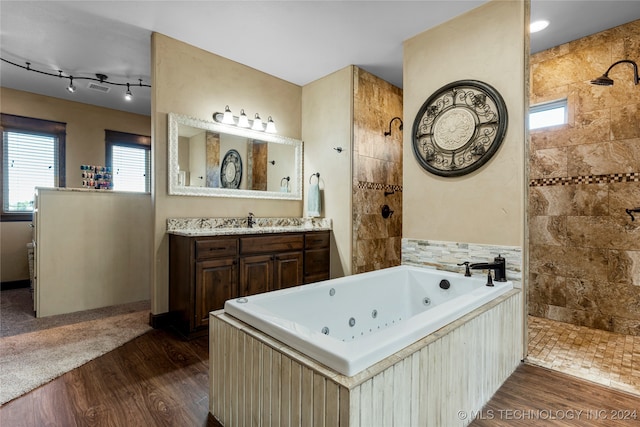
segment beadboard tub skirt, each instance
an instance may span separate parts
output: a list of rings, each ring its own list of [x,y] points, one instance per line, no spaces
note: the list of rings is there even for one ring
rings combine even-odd
[[[433,425],[468,425],[474,411],[479,411],[521,362],[523,333],[523,299],[521,290],[514,289],[353,376],[347,377],[332,370],[220,310],[210,314],[210,413],[226,427],[247,425],[312,426]]]

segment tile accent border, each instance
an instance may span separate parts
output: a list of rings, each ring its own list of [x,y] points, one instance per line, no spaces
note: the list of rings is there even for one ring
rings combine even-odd
[[[522,248],[515,246],[502,246],[470,243],[427,240],[422,240],[402,238],[402,257],[401,264],[423,267],[429,267],[452,272],[464,273],[464,267],[457,265],[467,260],[472,263],[492,261],[494,257],[500,255],[506,259],[507,269],[507,279],[513,281],[515,288],[522,288]],[[472,275],[484,275],[481,270],[472,270]]]
[[[594,184],[612,183],[631,182],[640,182],[640,172],[633,172],[631,173],[622,173],[593,175],[587,175],[568,177],[542,178],[530,180],[529,187],[551,186],[560,185]]]
[[[403,192],[403,186],[395,184],[387,184],[370,182],[362,181],[358,181],[357,187],[358,189],[377,190],[394,191]]]

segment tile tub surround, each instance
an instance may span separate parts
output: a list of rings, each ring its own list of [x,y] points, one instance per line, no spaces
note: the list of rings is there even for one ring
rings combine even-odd
[[[389,425],[467,425],[470,420],[459,420],[458,411],[479,411],[519,364],[522,357],[522,291],[513,290],[352,377],[344,377],[274,339],[220,311],[210,314],[210,411],[225,427],[249,424],[354,426]]]
[[[464,273],[464,266],[457,265],[468,260],[470,263],[483,262],[489,262],[499,255],[506,259],[507,279],[514,282],[514,288],[522,288],[522,248],[513,246],[503,246],[429,240],[421,240],[402,238],[402,264],[433,268],[460,273]],[[487,275],[481,270],[471,270],[472,275]]]
[[[247,224],[247,217],[240,218],[167,218],[167,232],[174,234],[188,236],[204,236],[250,234],[260,234],[290,232],[317,231],[328,230],[332,230],[332,220],[327,218],[262,218],[254,217],[255,223],[251,229]]]
[[[623,65],[612,68],[610,75],[615,81],[615,86],[603,87],[588,84],[589,80],[601,74],[617,60],[637,57],[640,46],[640,19],[536,54],[531,56],[530,101],[532,105],[567,98],[568,124],[531,131],[528,204],[529,248],[528,307],[530,315],[623,334],[640,336],[640,220],[631,221],[624,209],[640,207],[640,90],[633,84],[630,68]]]

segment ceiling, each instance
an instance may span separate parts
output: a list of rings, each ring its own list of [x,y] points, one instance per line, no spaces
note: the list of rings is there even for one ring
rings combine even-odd
[[[134,100],[127,102],[123,97],[126,87],[112,86],[108,94],[87,88],[88,81],[75,80],[76,92],[72,95],[65,90],[68,80],[30,72],[4,62],[0,62],[0,86],[141,114],[150,115],[151,89],[137,86],[139,79],[150,85],[150,34],[155,31],[299,85],[306,84],[351,64],[356,65],[402,88],[402,42],[407,39],[482,4],[486,0],[372,1],[152,1],[0,1],[0,57],[22,65],[29,61],[32,68],[56,74],[62,69],[64,75],[94,77],[96,73],[106,74],[112,82],[131,83]],[[551,23],[547,30],[531,35],[531,51],[536,52],[640,18],[640,0],[532,0],[531,20],[548,19]]]

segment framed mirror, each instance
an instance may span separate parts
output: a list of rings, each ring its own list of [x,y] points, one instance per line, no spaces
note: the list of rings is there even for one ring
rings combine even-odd
[[[169,112],[168,117],[168,191],[170,195],[229,197],[302,200],[302,141],[282,136],[241,128],[212,121],[207,121]]]

